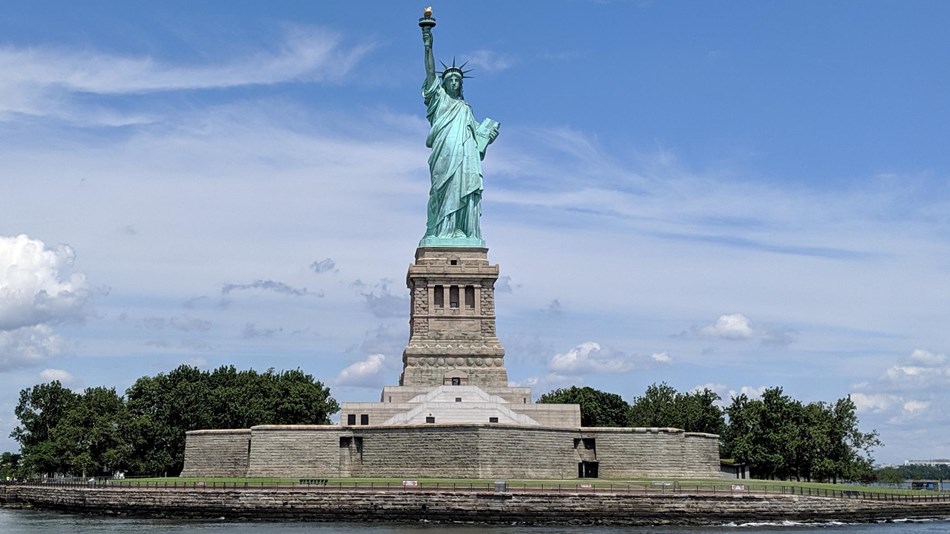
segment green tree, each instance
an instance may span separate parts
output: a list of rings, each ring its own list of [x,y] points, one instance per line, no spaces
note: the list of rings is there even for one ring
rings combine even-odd
[[[573,386],[569,388],[558,389],[540,396],[537,403],[564,404],[580,404],[581,418],[581,424],[585,427],[618,427],[625,426],[627,411],[629,407],[620,395],[605,392],[589,387],[581,387]]]
[[[140,378],[127,391],[128,407],[131,419],[133,459],[132,472],[136,474],[169,475],[178,473],[183,468],[185,431],[200,429],[244,428],[262,424],[327,424],[331,414],[339,410],[339,405],[330,395],[329,389],[310,375],[298,370],[275,372],[272,368],[261,374],[253,370],[239,371],[232,366],[223,366],[210,372],[187,366],[181,366],[166,374]]]
[[[865,481],[873,477],[873,463],[872,450],[883,445],[879,438],[876,430],[866,433],[860,431],[858,418],[856,414],[856,406],[849,396],[838,400],[828,408],[832,422],[830,434],[830,449],[828,455],[836,466],[831,474],[831,478],[835,483],[840,476],[849,480]]]
[[[837,400],[834,404],[816,403],[804,404],[783,394],[781,387],[765,389],[761,399],[749,399],[745,394],[735,397],[726,410],[728,424],[723,435],[724,454],[752,466],[755,473],[762,478],[837,480],[841,478],[852,480],[867,480],[873,477],[873,460],[870,455],[871,449],[881,445],[876,432],[864,433],[859,430],[854,404],[849,397]]]
[[[19,400],[14,412],[20,423],[11,433],[11,437],[18,441],[21,447],[23,469],[28,472],[45,474],[64,473],[69,470],[69,465],[63,453],[64,443],[57,441],[54,431],[62,419],[79,401],[79,396],[61,385],[58,380],[21,390]]]
[[[883,484],[889,484],[896,487],[904,482],[905,478],[900,469],[893,467],[885,467],[877,470],[876,477],[877,481]]]
[[[680,395],[677,399],[677,405],[681,414],[683,414],[682,428],[689,432],[701,432],[720,435],[724,432],[725,424],[724,410],[717,403],[722,400],[719,395],[710,389],[705,389]]]
[[[123,400],[113,388],[96,387],[86,389],[79,397],[78,401],[64,416],[53,430],[53,440],[59,444],[70,473],[85,476],[108,476],[118,471],[127,471],[130,465],[131,445],[128,437],[130,422],[127,408]]]
[[[679,428],[681,418],[677,411],[677,390],[664,382],[659,384],[652,384],[646,390],[644,396],[634,398],[628,411],[628,426],[637,427],[672,427]]]
[[[720,400],[720,396],[708,388],[690,393],[680,393],[666,383],[650,385],[643,396],[635,398],[628,413],[628,425],[635,427],[668,427],[679,428],[689,432],[702,432],[716,434],[722,434],[724,427],[724,412],[716,403]]]
[[[8,481],[20,477],[19,469],[20,467],[21,456],[22,455],[10,452],[3,452],[0,456],[0,481]]]

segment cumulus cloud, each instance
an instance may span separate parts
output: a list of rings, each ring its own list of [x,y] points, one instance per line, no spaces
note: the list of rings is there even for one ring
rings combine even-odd
[[[735,340],[742,339],[748,339],[754,337],[754,332],[751,326],[749,319],[742,314],[729,314],[720,316],[714,324],[701,328],[701,334],[708,336]]]
[[[596,342],[591,341],[583,343],[564,353],[554,355],[548,363],[548,367],[551,371],[571,375],[576,375],[590,373],[620,373],[628,371],[634,368],[634,363],[630,358],[602,346]]]
[[[936,422],[950,422],[950,414],[936,407],[944,406],[950,403],[950,394],[947,389],[950,384],[950,363],[946,355],[923,349],[914,349],[906,359],[897,362],[882,372],[877,379],[855,385],[850,395],[860,413],[876,414],[887,419],[888,423],[899,424],[911,419],[924,419]]]
[[[672,362],[672,357],[668,353],[664,351],[665,352],[654,353],[650,356],[653,360],[659,363],[668,363]]]
[[[335,262],[330,258],[326,258],[326,259],[315,261],[310,265],[310,269],[317,273],[323,273],[333,271],[335,268]]]
[[[734,391],[731,391],[726,384],[708,382],[703,384],[699,384],[690,389],[690,393],[698,393],[705,390],[709,390],[717,394],[720,398],[720,400],[715,402],[716,405],[725,408],[731,401],[732,397],[738,394]]]
[[[81,320],[85,315],[85,306],[93,291],[82,273],[67,273],[72,266],[75,256],[73,249],[66,244],[50,249],[40,240],[32,239],[25,235],[13,237],[0,237],[0,330],[10,331],[18,328],[46,323],[53,324],[71,320]]]
[[[721,315],[714,324],[705,326],[698,331],[701,335],[729,340],[742,340],[759,339],[763,344],[784,346],[791,344],[794,340],[794,332],[790,330],[768,330],[754,328],[749,318],[740,313]]]
[[[46,325],[37,325],[19,328],[11,331],[0,331],[0,372],[33,365],[39,364],[53,357],[63,353],[66,345],[64,340],[58,335],[54,334],[52,329]]]
[[[76,254],[68,244],[49,249],[44,242],[23,235],[12,237],[0,236],[0,371],[37,364],[63,352],[65,341],[53,332],[52,326],[66,322],[82,321],[87,313],[87,302],[98,291],[89,285],[84,274],[70,272]]]
[[[40,378],[46,382],[59,381],[62,385],[67,386],[75,384],[76,380],[72,374],[64,370],[48,368],[40,372]]]
[[[905,414],[915,414],[923,411],[929,408],[931,403],[929,402],[914,400],[909,400],[903,404],[902,409]]]
[[[947,357],[942,354],[937,354],[927,350],[921,349],[915,349],[911,354],[910,361],[924,366],[935,367],[944,365],[947,361]]]
[[[531,376],[519,381],[509,381],[509,387],[528,387],[532,389],[532,394],[535,398],[556,389],[580,385],[584,383],[583,377],[571,376],[555,373],[548,373],[543,376]]]
[[[856,392],[849,394],[855,406],[858,413],[868,413],[885,412],[900,404],[900,399],[896,396],[884,394],[870,394]]]
[[[382,354],[371,354],[364,360],[356,362],[342,370],[336,378],[336,384],[342,386],[371,387],[378,387],[382,386],[386,377],[385,368],[385,356]]]
[[[728,397],[724,396],[724,398],[732,399],[744,394],[751,399],[761,399],[764,392],[769,386],[761,386],[757,387],[747,386],[743,386],[736,390],[729,390]]]

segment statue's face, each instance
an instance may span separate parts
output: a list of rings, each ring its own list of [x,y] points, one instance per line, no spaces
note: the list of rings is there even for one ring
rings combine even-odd
[[[447,94],[453,98],[459,98],[462,90],[462,80],[460,76],[454,75],[448,75],[443,81],[443,87]]]

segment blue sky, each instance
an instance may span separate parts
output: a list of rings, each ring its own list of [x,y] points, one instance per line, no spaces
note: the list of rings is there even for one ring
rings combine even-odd
[[[511,381],[540,393],[577,383],[619,393],[629,401],[662,380],[681,390],[710,386],[723,396],[778,386],[802,401],[832,401],[850,394],[859,406],[863,429],[881,431],[878,463],[950,456],[950,320],[950,47],[945,29],[950,6],[942,2],[638,2],[492,2],[436,4],[435,55],[441,61],[467,61],[474,71],[464,90],[479,120],[489,115],[503,126],[484,163],[483,233],[502,274],[497,293],[498,326]],[[403,2],[127,2],[10,2],[0,18],[0,374],[0,449],[9,450],[18,390],[54,378],[75,389],[106,384],[123,391],[136,379],[184,364],[306,370],[328,383],[339,401],[372,400],[398,379],[409,311],[404,275],[424,228],[428,185],[425,112],[420,93],[424,72],[418,19],[424,6]]]

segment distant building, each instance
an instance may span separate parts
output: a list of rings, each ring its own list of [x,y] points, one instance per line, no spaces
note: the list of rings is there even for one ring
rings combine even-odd
[[[915,465],[922,466],[950,466],[950,459],[933,459],[929,460],[905,460],[904,465],[907,466]]]

